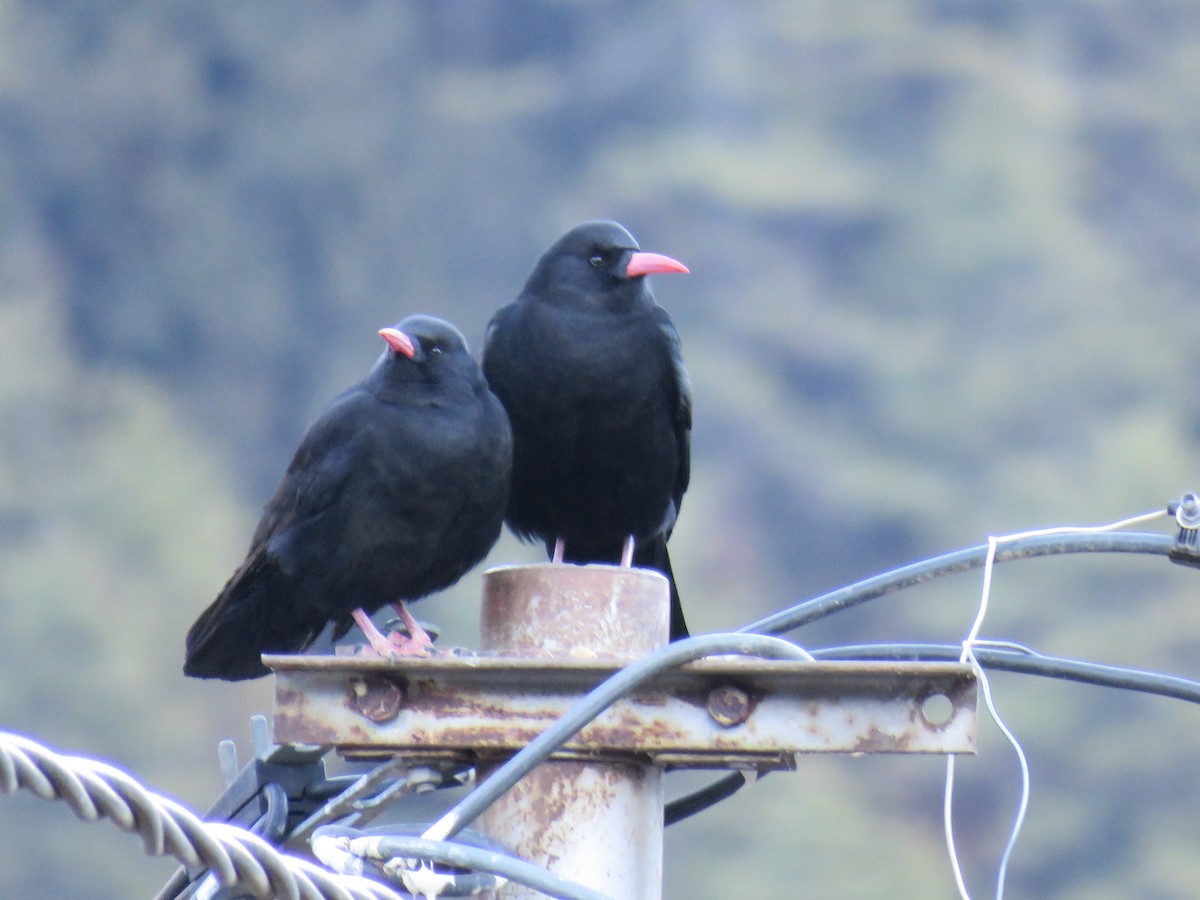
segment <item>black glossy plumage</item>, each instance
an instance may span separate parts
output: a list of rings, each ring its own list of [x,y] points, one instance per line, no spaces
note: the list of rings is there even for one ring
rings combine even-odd
[[[564,561],[618,563],[624,540],[630,533],[636,538],[634,564],[662,571],[671,581],[671,640],[688,636],[666,547],[690,476],[691,392],[677,333],[667,313],[655,303],[644,276],[630,273],[633,258],[665,260],[676,268],[649,267],[650,271],[687,271],[669,258],[641,253],[632,236],[616,222],[594,221],[581,224],[565,234],[542,256],[517,299],[497,312],[490,325],[482,363],[490,385],[509,413],[514,435],[513,489],[505,522],[520,538],[542,540],[551,554],[556,538],[565,541]]]
[[[336,637],[346,632],[355,607],[370,613],[393,601],[413,600],[451,585],[485,556],[498,537],[510,487],[512,435],[502,406],[489,389],[460,332],[447,322],[428,316],[410,316],[395,327],[411,340],[412,359],[389,346],[363,382],[345,391],[321,412],[304,437],[253,536],[246,560],[187,633],[186,675],[240,680],[268,673],[258,657],[264,652],[297,652],[306,647],[330,620],[336,624]]]

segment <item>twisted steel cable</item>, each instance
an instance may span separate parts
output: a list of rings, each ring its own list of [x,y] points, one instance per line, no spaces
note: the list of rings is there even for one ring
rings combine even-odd
[[[222,888],[238,888],[258,898],[285,898],[289,900],[400,900],[401,895],[370,879],[334,874],[306,860],[283,854],[258,837],[238,827],[222,823],[207,823],[174,801],[143,788],[130,775],[104,763],[81,757],[60,755],[27,738],[0,731],[0,793],[9,794],[22,788],[44,799],[64,801],[77,817],[89,823],[107,819],[123,831],[140,834],[147,856],[170,855],[189,868],[208,868]]]

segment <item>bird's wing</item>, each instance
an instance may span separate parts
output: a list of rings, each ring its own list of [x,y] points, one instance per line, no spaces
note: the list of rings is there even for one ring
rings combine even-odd
[[[656,317],[660,328],[667,340],[667,345],[674,378],[674,427],[677,445],[678,463],[677,475],[673,493],[677,512],[690,480],[690,437],[692,426],[692,396],[690,380],[683,360],[680,340],[677,331],[666,312],[660,307],[656,307]]]
[[[252,537],[249,551],[252,556],[266,543],[295,525],[319,514],[330,507],[343,492],[346,480],[354,470],[354,462],[365,435],[359,425],[370,417],[375,398],[359,385],[343,393],[321,412],[304,436],[275,492],[265,506],[263,515]]]

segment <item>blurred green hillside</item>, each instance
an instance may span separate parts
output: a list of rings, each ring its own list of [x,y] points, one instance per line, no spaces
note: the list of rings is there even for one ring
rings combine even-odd
[[[126,767],[147,784],[202,809],[219,790],[215,745],[270,705],[271,685],[196,683],[181,676],[183,633],[239,561],[259,510],[315,409],[365,372],[379,351],[375,329],[419,310],[453,319],[478,348],[490,312],[516,294],[538,254],[567,227],[587,217],[618,218],[649,248],[683,259],[694,274],[653,285],[679,328],[695,391],[694,467],[671,555],[694,631],[727,628],[884,569],[1026,527],[1103,522],[1158,507],[1197,486],[1200,428],[1200,5],[1190,0],[821,0],[790,2],[500,0],[226,4],[0,0],[0,611],[0,727]],[[998,674],[994,694],[1031,756],[1033,801],[1009,879],[1012,896],[1059,900],[1196,896],[1199,712],[1182,704]],[[668,832],[666,897],[954,897],[941,831],[941,759],[813,759]],[[1156,560],[1073,558],[1000,567],[986,633],[1052,652],[1200,677],[1200,575]],[[63,805],[0,796],[0,896],[74,899],[151,896],[173,868],[110,827],[77,824]],[[979,599],[977,572],[886,599],[798,632],[802,644],[962,637]],[[995,731],[984,730],[980,756],[959,766],[959,847],[975,895],[987,897],[1016,798],[1015,763]],[[473,644],[479,573],[420,608],[454,643]],[[491,563],[538,558],[506,538]]]

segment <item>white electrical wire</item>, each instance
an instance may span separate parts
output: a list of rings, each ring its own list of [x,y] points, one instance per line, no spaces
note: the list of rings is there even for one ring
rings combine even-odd
[[[0,731],[0,794],[23,788],[46,799],[61,799],[82,819],[93,822],[105,817],[123,830],[141,834],[148,855],[172,855],[187,866],[210,868],[215,883],[225,887],[239,886],[260,897],[278,896],[303,900],[397,897],[388,887],[367,879],[335,875],[305,860],[278,853],[265,842],[235,826],[205,822],[167,798],[145,791],[132,777],[108,765],[80,757],[59,756],[28,739]],[[813,659],[807,651],[775,638],[742,634],[707,636],[680,641],[619,673],[587,697],[518,755],[523,766],[536,764],[535,753],[549,752],[597,713],[590,705],[603,708],[630,689],[650,671],[712,653],[738,653],[771,657]],[[1031,792],[1028,763],[1019,742],[998,715],[985,674],[973,649],[989,643],[979,638],[989,605],[994,564],[1000,544],[1059,534],[1084,535],[1117,530],[1168,515],[1161,510],[1099,526],[1059,527],[988,537],[980,604],[963,644],[960,660],[973,666],[989,714],[1014,750],[1021,769],[1021,793],[1011,832],[999,864],[996,897],[1002,899],[1008,865],[1025,816]],[[970,900],[954,844],[952,809],[955,755],[948,756],[943,814],[946,842],[957,887],[962,900]],[[458,808],[472,805],[464,801],[430,830],[458,831],[472,816]],[[478,791],[467,799],[479,803],[489,791]],[[505,790],[498,782],[492,791]],[[520,778],[518,766],[511,775]]]
[[[1027,758],[1018,740],[1000,717],[993,700],[988,679],[974,652],[989,606],[996,552],[999,545],[1025,539],[1062,534],[1092,534],[1118,530],[1166,516],[1166,510],[1156,510],[1099,526],[1062,526],[988,537],[988,549],[983,570],[981,597],[974,620],[963,642],[960,662],[972,664],[989,715],[1013,749],[1021,771],[1021,786],[1017,808],[1007,842],[998,867],[996,893],[996,900],[1002,900],[1008,866],[1027,811],[1030,794],[1030,776]],[[954,840],[953,821],[953,792],[956,756],[952,754],[947,757],[943,812],[944,832],[952,871],[961,900],[971,900],[963,875]]]

